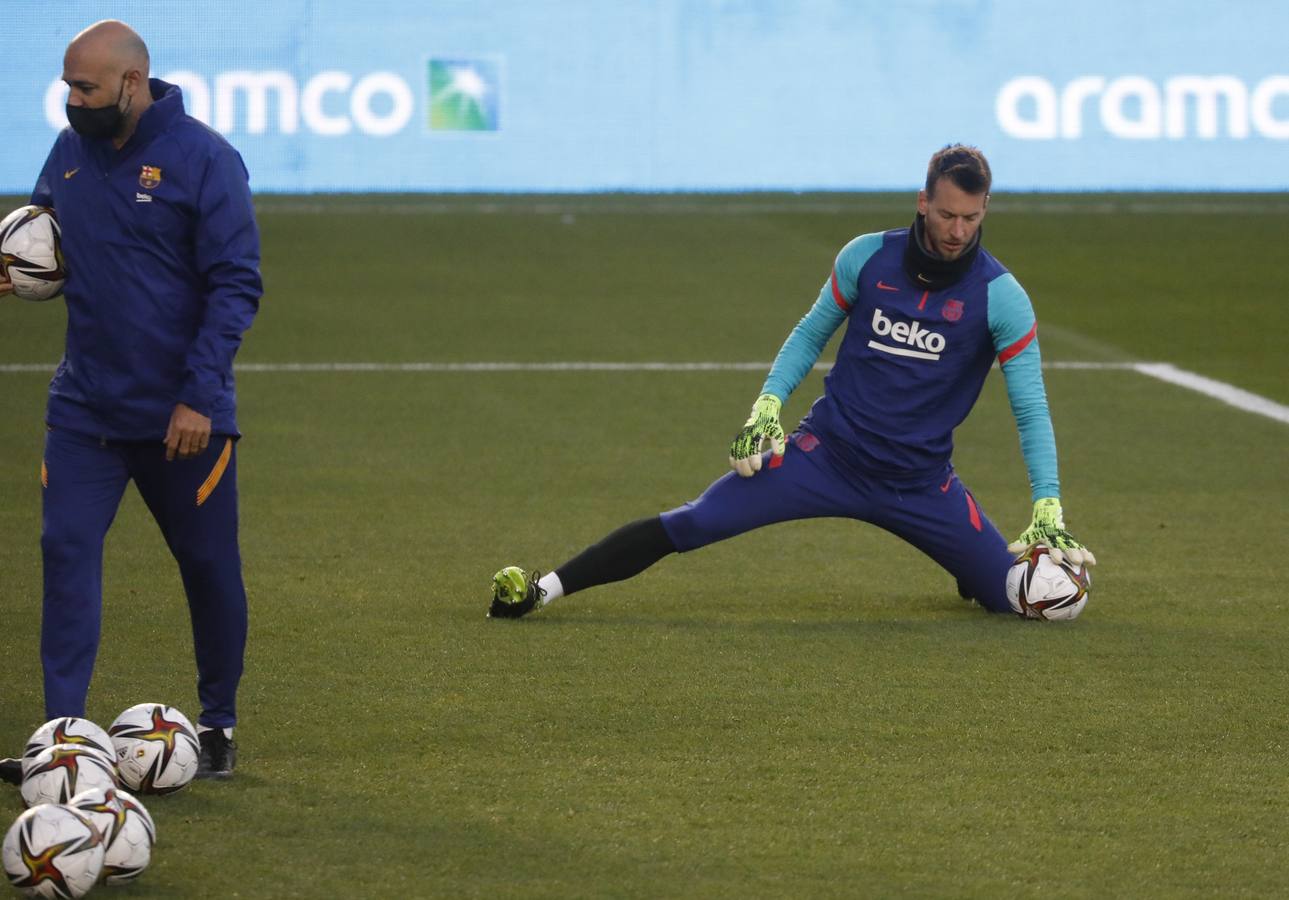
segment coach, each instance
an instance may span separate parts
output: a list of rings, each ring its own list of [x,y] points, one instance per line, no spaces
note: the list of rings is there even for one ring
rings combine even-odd
[[[245,168],[239,154],[219,135],[185,113],[180,88],[149,77],[149,55],[142,38],[121,21],[96,22],[71,40],[64,57],[69,127],[58,135],[30,202],[54,208],[61,224],[68,278],[65,289],[68,318],[65,354],[50,385],[42,477],[44,590],[41,649],[47,717],[83,715],[101,629],[103,542],[129,480],[133,480],[179,565],[190,611],[197,666],[202,754],[199,776],[229,777],[236,761],[232,733],[247,630],[247,607],[238,542],[235,394],[231,363],[262,296],[258,232]]]

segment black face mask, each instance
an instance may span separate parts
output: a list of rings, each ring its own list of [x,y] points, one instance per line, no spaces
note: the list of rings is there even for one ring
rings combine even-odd
[[[944,260],[928,252],[925,234],[925,216],[919,213],[909,231],[903,258],[903,266],[906,273],[918,286],[928,290],[937,291],[951,286],[959,281],[973,265],[979,253],[983,226],[978,229],[969,246],[954,260]]]
[[[128,101],[125,112],[118,107],[123,94],[125,80],[123,76],[121,90],[116,101],[106,106],[96,108],[66,105],[66,114],[70,125],[77,133],[86,138],[97,139],[114,138],[121,130],[130,105]]]

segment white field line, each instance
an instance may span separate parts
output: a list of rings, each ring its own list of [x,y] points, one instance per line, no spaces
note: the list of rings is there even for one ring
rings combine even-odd
[[[398,363],[354,362],[306,363],[244,363],[236,365],[236,371],[242,373],[346,373],[351,372],[398,373],[568,372],[591,371],[616,372],[678,372],[769,371],[769,362],[615,362],[571,361],[542,363],[482,362],[451,363],[418,362]],[[1044,362],[1043,368],[1052,370],[1131,371],[1200,393],[1236,408],[1289,424],[1289,407],[1232,385],[1163,363],[1075,361]],[[0,373],[50,373],[55,368],[53,364],[0,364]],[[832,364],[816,363],[815,371],[828,371]]]
[[[1228,405],[1289,424],[1289,407],[1226,383],[1185,370],[1166,363],[1140,363],[1133,366],[1134,370],[1148,376],[1215,398]]]

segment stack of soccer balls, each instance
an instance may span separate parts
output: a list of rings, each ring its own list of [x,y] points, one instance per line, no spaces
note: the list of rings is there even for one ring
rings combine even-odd
[[[192,781],[198,767],[199,745],[193,725],[178,709],[160,704],[143,702],[124,711],[106,731],[87,719],[68,717],[45,722],[29,739],[22,758],[22,798],[29,808],[11,825],[3,841],[3,866],[11,884],[30,897],[80,898],[98,883],[119,884],[136,878],[148,866],[157,835],[154,821],[141,802],[125,790],[159,794],[177,791]]]
[[[12,283],[14,296],[31,301],[43,301],[51,299],[61,292],[67,276],[61,249],[61,230],[54,211],[46,207],[28,205],[15,210],[0,221],[0,275]]]

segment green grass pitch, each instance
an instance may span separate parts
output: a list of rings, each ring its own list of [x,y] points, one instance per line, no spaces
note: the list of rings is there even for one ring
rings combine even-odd
[[[502,564],[553,567],[621,523],[687,501],[725,470],[726,447],[758,391],[764,372],[246,372],[240,373],[242,542],[252,614],[236,779],[147,800],[161,833],[152,867],[136,885],[103,896],[246,898],[581,896],[1268,897],[1289,886],[1285,710],[1289,707],[1289,608],[1281,575],[1289,529],[1289,426],[1128,370],[1048,370],[1068,524],[1099,556],[1090,606],[1076,623],[1050,625],[989,616],[959,601],[949,578],[906,546],[868,526],[838,521],[786,524],[665,561],[634,580],[569,598],[521,623],[485,620],[489,578]],[[259,198],[266,297],[238,363],[663,361],[768,362],[815,296],[839,247],[855,234],[907,223],[912,196]],[[997,196],[985,238],[1034,298],[1046,361],[1164,361],[1289,404],[1288,207],[1283,196]],[[102,725],[135,701],[162,700],[197,715],[188,621],[178,575],[137,494],[130,490],[106,544],[104,634],[88,711]],[[41,417],[48,373],[0,371],[0,755],[15,755],[42,718],[38,646]],[[998,374],[957,436],[957,468],[1005,533],[1028,523],[1029,490]],[[0,299],[0,363],[54,363],[61,350],[64,308]],[[795,424],[822,387],[815,373],[786,404],[784,424]],[[21,811],[17,790],[0,790],[0,827]]]

